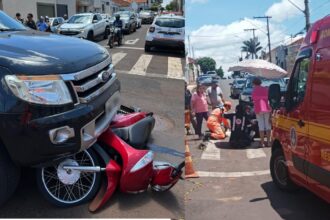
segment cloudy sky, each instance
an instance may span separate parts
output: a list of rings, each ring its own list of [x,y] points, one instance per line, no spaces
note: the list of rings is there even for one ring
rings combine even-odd
[[[268,15],[273,17],[270,20],[271,44],[273,48],[289,40],[291,35],[295,35],[304,29],[305,21],[304,14],[296,8],[287,0],[190,0],[186,0],[186,35],[188,44],[188,37],[190,38],[191,46],[194,50],[195,58],[206,56],[210,56],[216,60],[218,66],[223,66],[225,73],[229,66],[235,63],[241,55],[240,49],[242,45],[242,41],[252,38],[252,32],[243,31],[245,29],[256,28],[256,35],[261,43],[262,47],[267,48],[267,35],[266,20],[262,19],[260,20],[253,19],[253,16],[259,16]],[[330,13],[330,0],[310,0],[311,23]],[[290,0],[303,10],[304,8],[304,0]]]

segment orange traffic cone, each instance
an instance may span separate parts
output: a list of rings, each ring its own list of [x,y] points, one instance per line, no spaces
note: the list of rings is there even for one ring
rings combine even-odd
[[[190,152],[189,147],[186,140],[185,141],[185,178],[198,178],[199,176],[195,171],[193,167],[192,160]]]

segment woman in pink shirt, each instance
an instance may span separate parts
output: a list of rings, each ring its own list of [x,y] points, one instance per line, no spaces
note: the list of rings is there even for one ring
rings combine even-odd
[[[196,91],[192,96],[191,100],[191,104],[192,112],[195,113],[196,117],[197,124],[195,133],[200,136],[198,137],[201,138],[202,138],[202,133],[201,133],[203,118],[204,118],[206,122],[208,118],[208,106],[204,87],[200,85],[197,85],[197,87]]]
[[[260,137],[261,146],[264,147],[264,135],[266,131],[267,138],[267,142],[266,146],[269,146],[270,142],[271,130],[271,118],[270,120],[271,113],[271,109],[268,102],[268,88],[261,86],[261,81],[259,78],[255,78],[252,83],[253,83],[254,88],[252,94],[252,99],[254,104],[254,108],[259,127]]]

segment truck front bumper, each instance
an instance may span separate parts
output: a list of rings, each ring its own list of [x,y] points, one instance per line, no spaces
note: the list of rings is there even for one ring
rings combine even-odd
[[[91,146],[97,139],[108,127],[113,117],[116,113],[120,106],[119,99],[120,84],[117,78],[110,87],[91,102],[84,104],[77,104],[74,109],[61,113],[45,117],[36,118],[26,123],[22,122],[26,114],[9,114],[1,115],[1,122],[0,126],[2,130],[1,138],[9,153],[13,161],[20,165],[37,165],[51,162],[62,157],[79,152]],[[63,127],[70,128],[74,135],[62,143],[55,144],[52,139],[53,131]]]

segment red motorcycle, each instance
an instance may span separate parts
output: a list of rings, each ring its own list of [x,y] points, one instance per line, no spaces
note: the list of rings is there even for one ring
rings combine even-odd
[[[155,123],[155,120],[152,113],[142,112],[136,109],[129,108],[122,106],[121,110],[117,114],[112,121],[108,130],[103,133],[95,144],[89,149],[62,160],[55,164],[38,169],[38,185],[45,198],[54,204],[60,206],[73,206],[87,201],[93,199],[88,209],[93,212],[102,207],[112,195],[118,187],[121,192],[130,193],[137,193],[146,191],[150,186],[152,190],[159,192],[167,191],[175,185],[181,177],[184,164],[183,162],[176,166],[166,162],[154,161],[154,155],[153,151],[147,149],[146,144],[149,138]],[[100,175],[105,172],[105,176]]]

